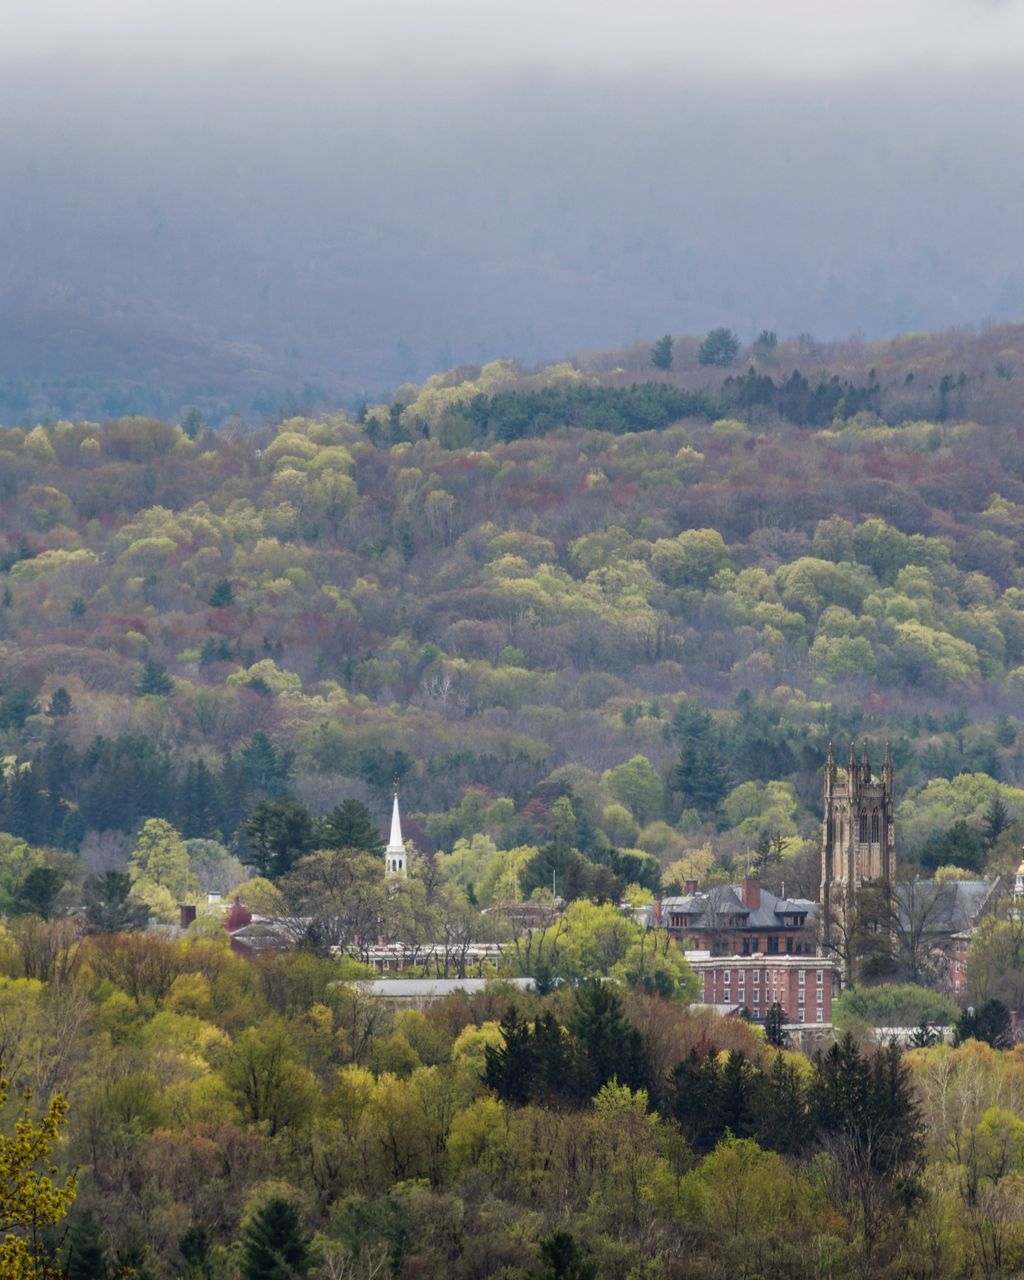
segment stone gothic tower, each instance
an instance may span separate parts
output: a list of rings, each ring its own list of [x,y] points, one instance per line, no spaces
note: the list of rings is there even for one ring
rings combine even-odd
[[[386,863],[386,875],[405,877],[407,872],[406,861],[406,851],[402,835],[397,784],[394,791],[393,809],[389,841],[385,851]]]
[[[867,886],[890,887],[895,877],[894,806],[893,772],[890,749],[886,746],[881,778],[872,777],[866,742],[858,764],[852,744],[846,772],[837,767],[829,745],[824,777],[824,813],[820,886],[822,939],[826,948],[831,946],[836,922],[852,905],[859,890]]]

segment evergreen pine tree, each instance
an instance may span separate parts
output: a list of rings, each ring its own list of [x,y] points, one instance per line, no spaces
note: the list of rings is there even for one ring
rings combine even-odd
[[[698,351],[698,360],[700,364],[727,367],[734,364],[739,353],[740,344],[737,336],[728,327],[719,327],[708,332]]]
[[[48,866],[38,866],[31,869],[23,879],[15,894],[14,909],[15,914],[34,914],[45,920],[52,916],[58,895],[66,880],[65,874],[56,868]]]
[[[579,1086],[585,1096],[593,1097],[603,1085],[614,1079],[633,1090],[644,1089],[653,1094],[654,1082],[649,1060],[641,1034],[625,1017],[621,997],[612,985],[596,980],[588,980],[576,990],[576,1005],[568,1026],[579,1044]]]
[[[785,1014],[781,1005],[776,1001],[770,1007],[765,1017],[764,1026],[765,1035],[768,1043],[777,1048],[787,1048],[789,1041],[789,1035],[785,1028]]]
[[[520,1019],[513,1005],[499,1023],[503,1039],[502,1046],[485,1046],[485,1063],[484,1082],[504,1101],[521,1106],[529,1101],[534,1079],[535,1060],[534,1047],[528,1023]]]
[[[254,790],[273,796],[280,796],[286,787],[292,764],[292,754],[286,751],[279,753],[266,733],[258,729],[240,753],[239,762],[247,784]]]
[[[755,1137],[761,1147],[785,1154],[799,1154],[805,1146],[808,1136],[808,1127],[806,1097],[799,1069],[780,1052],[775,1054],[773,1062],[768,1071],[762,1071],[757,1082],[755,1107],[756,1121]]]
[[[651,352],[651,363],[654,367],[664,371],[671,370],[673,362],[673,340],[671,335],[666,334],[653,344]]]
[[[142,675],[136,688],[136,692],[142,696],[150,695],[161,696],[169,694],[173,689],[173,681],[168,674],[165,666],[148,657],[145,661]]]
[[[220,834],[220,805],[219,789],[216,778],[203,759],[189,761],[182,786],[179,809],[179,827],[186,838],[214,838]]]
[[[127,872],[112,870],[101,876],[90,877],[85,881],[84,899],[88,924],[91,932],[108,933],[133,931],[145,926],[148,914],[145,905],[130,899],[131,879]]]
[[[68,1280],[106,1280],[109,1274],[103,1238],[96,1216],[92,1210],[87,1210],[76,1219],[70,1231],[66,1274]]]
[[[538,1245],[543,1270],[539,1272],[528,1271],[529,1280],[595,1280],[597,1273],[596,1263],[588,1261],[572,1235],[564,1231],[558,1231],[539,1240]]]
[[[244,1280],[293,1280],[308,1274],[312,1264],[312,1258],[308,1240],[304,1237],[296,1210],[287,1200],[273,1199],[255,1215],[243,1233],[241,1253],[241,1275]]]
[[[256,867],[259,875],[275,878],[287,873],[298,859],[311,852],[316,844],[315,826],[306,806],[294,797],[288,796],[276,801],[262,801],[256,805],[246,822],[244,828],[249,847],[247,855],[243,860]]]
[[[357,799],[348,798],[326,815],[320,826],[319,839],[323,847],[336,850],[347,849],[356,849],[379,855],[384,853],[384,841],[373,821],[369,809]]]
[[[179,1240],[179,1251],[184,1259],[188,1269],[186,1273],[190,1280],[208,1280],[211,1275],[210,1248],[210,1237],[208,1232],[202,1225],[193,1223]]]
[[[211,607],[218,608],[228,607],[234,604],[234,597],[232,585],[227,578],[221,578],[214,586],[207,602]]]
[[[70,714],[73,708],[73,700],[65,687],[60,686],[53,693],[46,711],[46,715],[52,718],[61,718]]]
[[[703,1153],[712,1150],[722,1136],[724,1128],[721,1118],[721,1073],[717,1051],[712,1044],[702,1056],[695,1047],[673,1070],[667,1097],[669,1114],[675,1119],[687,1140],[696,1151]]]
[[[729,1051],[721,1078],[721,1123],[735,1138],[746,1138],[754,1133],[756,1125],[756,1072],[741,1051]]]
[[[984,812],[982,821],[983,827],[983,833],[986,845],[991,848],[1009,824],[1009,816],[1007,808],[1000,797],[996,794],[992,799]]]

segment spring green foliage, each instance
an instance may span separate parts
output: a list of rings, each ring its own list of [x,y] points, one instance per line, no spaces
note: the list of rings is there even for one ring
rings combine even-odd
[[[810,1059],[774,1047],[748,1024],[612,982],[591,982],[542,996],[511,992],[497,982],[482,997],[453,996],[414,1013],[370,1000],[337,959],[297,950],[251,962],[231,953],[226,937],[195,935],[176,942],[154,933],[60,940],[61,920],[45,923],[57,966],[51,979],[23,976],[39,955],[38,940],[0,935],[7,973],[0,995],[7,1023],[21,1028],[12,1087],[42,1071],[75,1095],[55,1164],[82,1166],[75,1218],[59,1248],[71,1274],[116,1275],[124,1265],[155,1279],[344,1273],[377,1267],[464,1280],[502,1268],[510,1280],[558,1272],[613,1278],[656,1239],[667,1280],[742,1270],[755,1240],[785,1261],[785,1274],[813,1280],[817,1258],[828,1251],[835,1275],[913,1274],[921,1239],[930,1238],[929,1275],[986,1277],[990,1232],[998,1228],[1011,1260],[1024,1248],[1016,1212],[1024,1139],[1018,1104],[1024,1078],[1020,1056],[975,1039],[912,1050],[859,1048],[850,1036]]]
[[[367,804],[370,826],[382,831],[394,777],[399,776],[415,842],[451,855],[457,841],[491,840],[497,853],[559,846],[528,873],[515,856],[517,882],[613,898],[633,883],[659,888],[635,851],[671,865],[717,836],[718,874],[728,879],[748,850],[781,884],[819,817],[809,780],[830,740],[891,738],[896,758],[901,857],[978,873],[1009,870],[1009,845],[1024,809],[1015,697],[1024,684],[1023,520],[1012,480],[1019,450],[1007,404],[1020,385],[949,370],[949,382],[905,379],[917,348],[906,342],[846,361],[839,377],[804,344],[761,338],[752,371],[725,378],[700,362],[697,342],[675,339],[672,368],[647,382],[627,352],[600,375],[579,361],[527,373],[506,360],[435,376],[356,416],[291,417],[260,437],[132,419],[0,429],[11,484],[0,538],[5,664],[0,691],[0,828],[38,848],[80,849],[84,841],[132,839],[147,819],[163,818],[187,839],[212,839],[275,874],[316,845],[316,821],[348,798]],[[492,900],[504,881],[487,859],[459,883],[476,901]],[[293,833],[273,833],[266,805],[288,804],[306,802],[314,838],[297,808]]]
[[[869,987],[848,987],[833,1001],[833,1020],[841,1029],[863,1023],[873,1027],[911,1027],[923,1022],[943,1027],[952,1026],[959,1013],[956,1005],[946,996],[939,992],[910,984],[882,984]]]

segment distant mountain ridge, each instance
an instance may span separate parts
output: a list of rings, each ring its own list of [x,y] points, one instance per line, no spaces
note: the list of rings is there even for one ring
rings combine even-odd
[[[788,89],[757,82],[594,81],[522,74],[451,84],[403,69],[384,81],[333,76],[286,64],[214,67],[80,66],[55,62],[4,66],[5,112],[0,122],[0,421],[152,411],[174,418],[194,402],[211,421],[232,413],[270,419],[293,406],[352,404],[449,366],[510,356],[527,363],[666,332],[700,334],[725,323],[747,343],[763,328],[829,339],[1009,319],[1024,314],[1024,256],[1014,217],[1024,166],[1004,123],[1022,115],[1021,86],[995,76],[936,83],[910,77]]]

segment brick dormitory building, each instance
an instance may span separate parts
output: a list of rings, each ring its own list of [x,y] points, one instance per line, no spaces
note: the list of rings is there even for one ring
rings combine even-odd
[[[747,877],[737,885],[716,886],[701,893],[695,881],[688,881],[684,895],[662,899],[655,912],[655,918],[681,945],[701,983],[702,1002],[725,1013],[746,1009],[755,1021],[763,1021],[772,1004],[779,1003],[789,1023],[818,1025],[831,1023],[833,995],[838,993],[839,975],[832,960],[817,954],[818,905],[806,899],[781,897],[763,888],[757,877]]]

